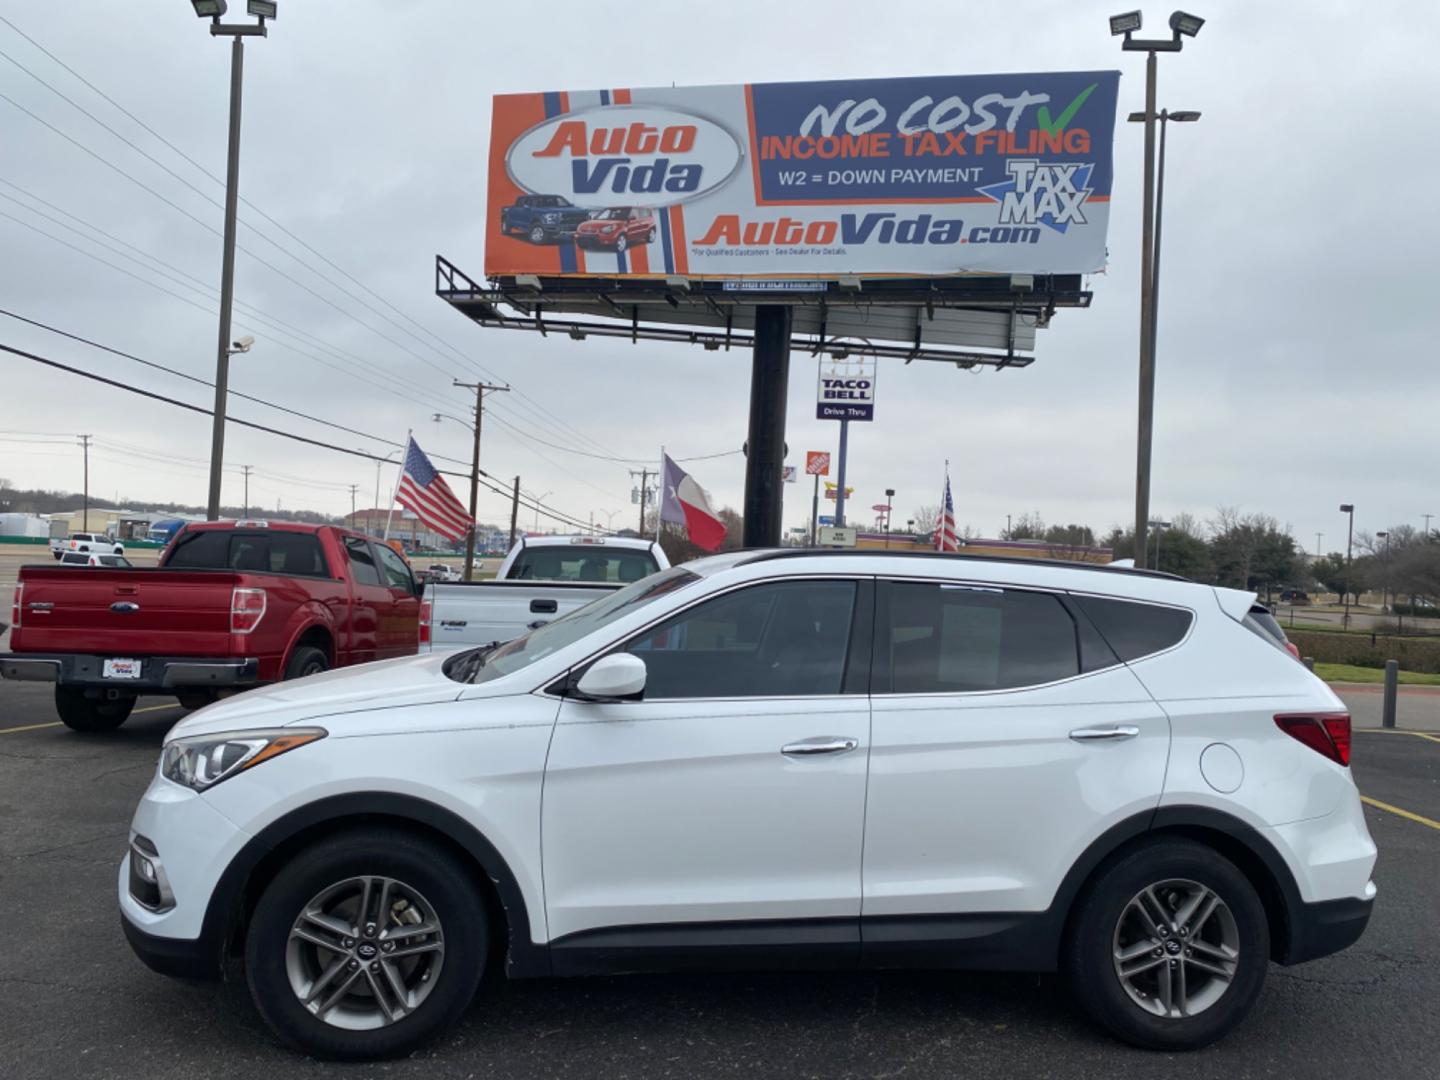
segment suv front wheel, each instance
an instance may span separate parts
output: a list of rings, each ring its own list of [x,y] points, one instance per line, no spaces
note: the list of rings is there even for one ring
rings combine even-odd
[[[1066,948],[1065,967],[1076,996],[1095,1019],[1118,1037],[1137,1046],[1162,1050],[1194,1050],[1218,1039],[1244,1020],[1263,986],[1269,954],[1267,914],[1253,887],[1239,869],[1212,849],[1186,840],[1165,840],[1145,845],[1123,856],[1100,874],[1083,895]]]
[[[301,852],[281,869],[261,895],[247,932],[245,955],[247,976],[256,1006],[275,1032],[289,1045],[318,1058],[351,1060],[407,1054],[455,1021],[472,999],[484,967],[489,942],[484,903],[465,867],[446,849],[399,829],[369,829],[340,834]]]

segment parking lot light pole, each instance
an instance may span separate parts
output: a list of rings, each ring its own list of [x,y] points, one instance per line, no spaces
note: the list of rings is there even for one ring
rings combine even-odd
[[[197,16],[211,19],[211,36],[232,38],[228,142],[217,360],[207,507],[207,520],[219,519],[228,385],[228,369],[231,352],[231,311],[233,298],[243,67],[243,38],[247,36],[267,36],[266,20],[276,18],[276,0],[248,0],[247,11],[258,19],[257,23],[227,24],[220,21],[229,8],[226,0],[190,0]]]
[[[1144,569],[1148,554],[1148,528],[1154,393],[1154,331],[1155,253],[1154,236],[1156,213],[1155,186],[1156,172],[1155,145],[1157,57],[1158,52],[1179,52],[1183,46],[1183,38],[1196,36],[1203,25],[1204,19],[1181,11],[1174,12],[1169,19],[1170,39],[1139,39],[1133,36],[1142,26],[1142,12],[1132,11],[1109,18],[1111,35],[1123,37],[1122,50],[1147,52],[1144,122],[1144,144],[1139,361],[1135,535],[1136,566]]]
[[[1342,625],[1348,630],[1349,622],[1352,554],[1353,548],[1353,526],[1354,504],[1340,504],[1339,511],[1349,515],[1346,556],[1344,611]]]

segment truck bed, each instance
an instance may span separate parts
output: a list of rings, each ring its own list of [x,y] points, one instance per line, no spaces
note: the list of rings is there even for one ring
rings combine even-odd
[[[548,583],[521,580],[456,583],[433,583],[426,589],[426,598],[431,604],[431,649],[444,650],[510,640],[545,622],[551,621],[622,587],[619,583]]]

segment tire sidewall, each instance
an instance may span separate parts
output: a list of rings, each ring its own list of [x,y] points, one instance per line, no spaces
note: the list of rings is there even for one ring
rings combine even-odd
[[[315,646],[298,646],[287,661],[283,678],[287,681],[303,677],[309,674],[317,674],[330,669],[328,654]],[[317,670],[306,671],[306,667],[311,667],[318,659],[320,666]]]
[[[445,850],[397,829],[346,833],[302,851],[280,870],[261,896],[247,930],[245,945],[246,977],[257,1008],[276,1034],[290,1046],[316,1057],[339,1060],[373,1059],[408,1053],[453,1024],[472,1000],[484,969],[488,948],[488,932],[483,901],[465,868]],[[334,1028],[309,1012],[296,997],[286,974],[285,953],[291,927],[303,906],[324,889],[347,878],[364,875],[381,875],[395,878],[418,890],[433,907],[442,927],[446,954],[435,987],[416,1012],[388,1026],[364,1032]]]
[[[1122,1040],[1144,1048],[1167,1050],[1198,1049],[1220,1038],[1246,1017],[1263,987],[1270,951],[1268,922],[1262,902],[1244,875],[1236,866],[1210,848],[1184,841],[1163,841],[1126,854],[1100,873],[1084,896],[1066,948],[1067,974],[1081,1004],[1104,1026]],[[1113,941],[1116,925],[1126,904],[1145,887],[1173,877],[1195,881],[1217,892],[1235,917],[1240,940],[1240,956],[1236,975],[1223,997],[1197,1015],[1180,1019],[1156,1017],[1130,999],[1113,968]]]
[[[106,733],[118,729],[129,717],[135,705],[136,697],[124,697],[111,701],[99,701],[85,697],[83,691],[71,687],[57,686],[55,690],[55,701],[57,713],[64,724],[75,731],[88,734]]]

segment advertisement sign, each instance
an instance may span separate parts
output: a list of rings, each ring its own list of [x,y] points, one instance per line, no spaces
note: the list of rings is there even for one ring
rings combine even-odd
[[[829,476],[830,453],[826,452],[807,451],[805,471],[807,475]]]
[[[975,75],[513,94],[494,97],[488,172],[486,274],[574,274],[775,279],[778,290],[792,274],[806,287],[848,274],[1083,273],[1104,268],[1118,71]]]
[[[855,547],[857,544],[857,530],[851,527],[821,526],[818,530],[817,543],[824,546]]]
[[[817,419],[870,421],[874,420],[874,399],[876,375],[876,361],[874,357],[858,356],[838,360],[830,359],[820,361],[817,388]]]
[[[782,481],[785,483],[793,483],[797,482],[797,470],[795,466],[782,466]]]
[[[818,525],[823,526],[834,526],[834,515],[818,515]]]

